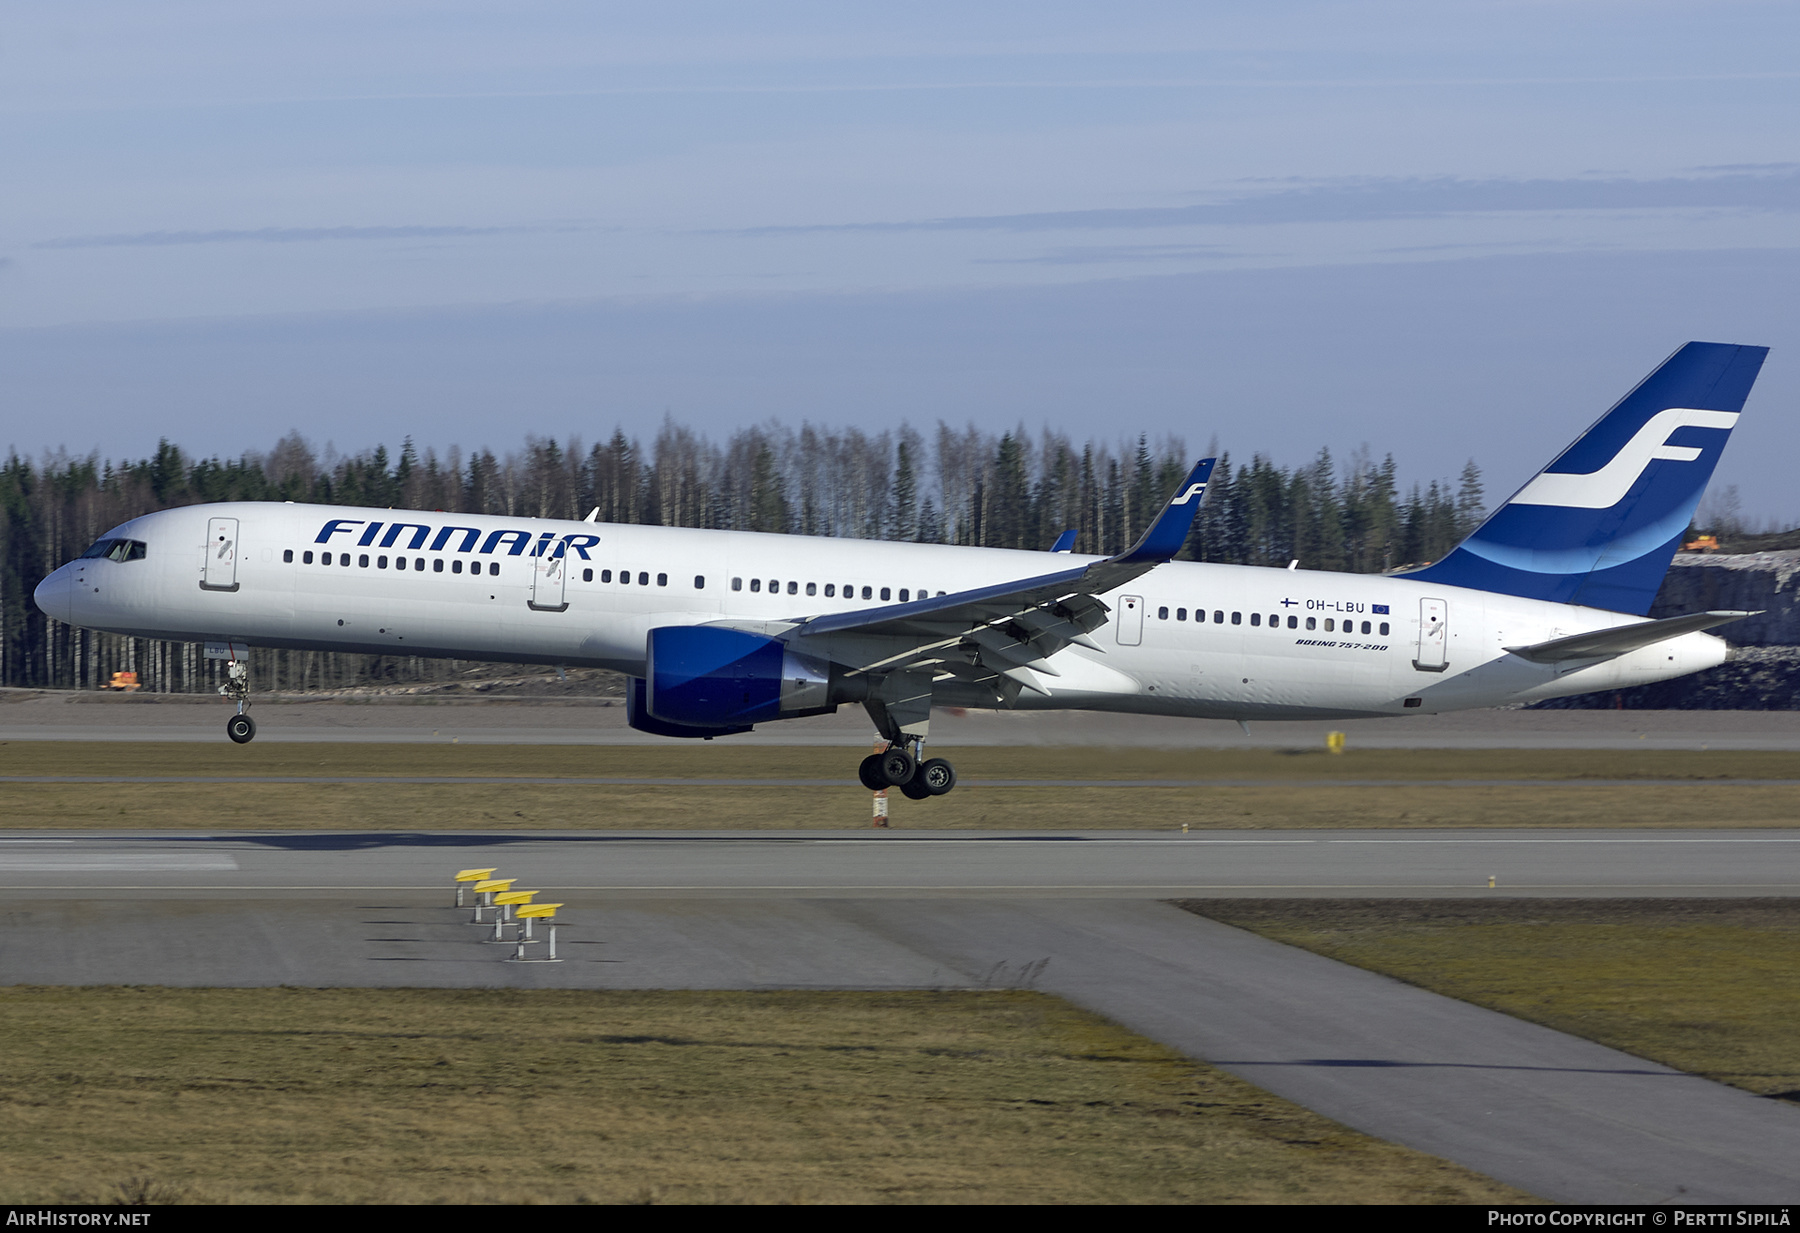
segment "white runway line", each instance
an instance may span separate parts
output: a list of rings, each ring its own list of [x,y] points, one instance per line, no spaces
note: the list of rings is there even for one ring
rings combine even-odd
[[[236,871],[241,867],[234,858],[226,854],[211,853],[113,852],[60,853],[0,852],[0,875],[16,873],[87,872],[202,872]]]

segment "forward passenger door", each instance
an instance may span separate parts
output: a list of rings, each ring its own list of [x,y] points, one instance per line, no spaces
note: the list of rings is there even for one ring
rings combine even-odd
[[[208,520],[208,532],[200,585],[202,589],[224,591],[238,591],[236,568],[239,552],[237,519],[215,517]]]
[[[533,559],[533,572],[528,607],[538,611],[563,612],[570,606],[566,598],[567,566],[566,545],[558,542],[547,546],[544,554]]]

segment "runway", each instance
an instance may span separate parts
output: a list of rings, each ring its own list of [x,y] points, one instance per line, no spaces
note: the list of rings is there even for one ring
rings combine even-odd
[[[1724,831],[1290,831],[947,833],[861,832],[536,832],[151,834],[10,833],[0,840],[0,885],[10,896],[76,892],[91,896],[278,896],[360,890],[429,891],[445,886],[454,869],[502,865],[526,884],[559,895],[765,897],[987,897],[1144,899],[1227,895],[1282,896],[1755,896],[1800,894],[1800,833],[1764,830]]]

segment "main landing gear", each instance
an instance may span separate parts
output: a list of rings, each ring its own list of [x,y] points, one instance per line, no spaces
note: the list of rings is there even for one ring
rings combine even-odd
[[[236,703],[237,712],[228,720],[226,727],[227,735],[234,743],[245,744],[254,738],[257,728],[255,722],[247,713],[249,706],[249,680],[248,665],[243,661],[233,658],[227,665],[227,683],[219,687],[220,694]]]
[[[910,740],[911,750],[903,744],[890,745],[885,751],[865,757],[859,767],[859,780],[873,792],[897,786],[908,799],[922,800],[932,796],[941,796],[951,791],[956,784],[956,774],[952,764],[942,758],[918,759],[923,742],[917,738]]]

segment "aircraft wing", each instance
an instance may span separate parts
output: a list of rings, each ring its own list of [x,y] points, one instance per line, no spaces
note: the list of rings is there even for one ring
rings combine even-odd
[[[935,668],[975,679],[1003,676],[1022,687],[1044,692],[1033,677],[1020,669],[1059,675],[1045,660],[1071,643],[1099,649],[1087,635],[1106,623],[1110,608],[1096,596],[1125,585],[1172,558],[1185,542],[1202,501],[1215,460],[1201,460],[1138,542],[1122,554],[1083,566],[915,601],[810,618],[799,623],[788,642],[803,653],[806,639],[835,635],[878,642],[887,653],[851,667],[858,672],[897,672]]]

